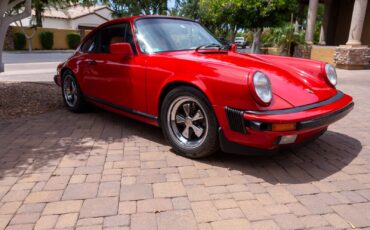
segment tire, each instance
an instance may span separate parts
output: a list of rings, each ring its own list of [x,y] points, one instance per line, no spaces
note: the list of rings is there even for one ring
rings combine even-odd
[[[201,158],[213,154],[219,149],[218,132],[218,123],[212,108],[206,97],[199,91],[191,87],[185,86],[176,88],[168,93],[165,97],[161,107],[160,119],[160,123],[165,137],[173,148],[175,152],[186,157],[193,158]]]
[[[72,111],[73,112],[82,112],[86,110],[86,103],[83,98],[83,95],[77,80],[71,71],[68,70],[63,73],[62,78],[62,94],[64,103],[68,110]],[[74,89],[76,91],[73,93]]]

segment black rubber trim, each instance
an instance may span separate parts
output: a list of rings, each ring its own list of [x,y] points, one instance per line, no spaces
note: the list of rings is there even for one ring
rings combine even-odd
[[[227,140],[223,133],[221,126],[219,129],[219,138],[220,148],[222,152],[234,154],[244,155],[248,155],[252,156],[257,155],[264,155],[274,153],[278,152],[277,151],[277,149],[269,150],[261,149],[250,147],[233,142]]]
[[[244,112],[240,110],[234,109],[227,107],[225,107],[225,110],[229,126],[230,129],[236,132],[246,134],[246,128],[244,119],[243,114]]]
[[[294,107],[295,108],[277,110],[261,111],[246,111],[244,112],[250,114],[263,115],[273,115],[282,114],[295,113],[307,110],[312,109],[326,105],[334,102],[340,99],[344,96],[344,93],[340,91],[338,91],[336,95],[326,100],[320,102],[307,105]]]
[[[297,130],[309,129],[319,127],[324,125],[329,124],[338,120],[342,118],[348,114],[353,108],[354,107],[354,103],[353,102],[351,103],[345,107],[330,114],[323,116],[310,120],[302,121],[297,123]]]
[[[154,120],[158,120],[158,117],[153,115],[138,111],[125,107],[114,104],[111,103],[101,99],[95,97],[89,96],[85,96],[85,98],[99,103],[121,111],[129,113],[143,117]]]

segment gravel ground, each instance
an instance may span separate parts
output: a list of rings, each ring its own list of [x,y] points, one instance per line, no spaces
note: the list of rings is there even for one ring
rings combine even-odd
[[[2,82],[0,85],[0,120],[31,116],[32,115],[41,114],[50,111],[58,109],[63,107],[63,103],[61,95],[61,92],[59,87],[53,84],[45,83],[6,83]]]

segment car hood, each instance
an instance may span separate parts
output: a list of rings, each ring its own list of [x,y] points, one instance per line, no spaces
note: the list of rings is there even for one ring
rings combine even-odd
[[[191,60],[199,63],[211,65],[213,69],[218,66],[220,68],[224,67],[231,68],[244,68],[248,74],[258,70],[263,72],[269,76],[274,94],[294,106],[300,106],[314,103],[328,99],[336,94],[336,89],[327,84],[322,73],[322,62],[293,58],[282,58],[265,55],[248,55],[231,52],[219,53],[181,52],[166,53],[176,58]]]

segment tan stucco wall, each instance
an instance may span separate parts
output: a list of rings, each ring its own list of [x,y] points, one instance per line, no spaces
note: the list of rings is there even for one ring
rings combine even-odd
[[[334,60],[333,59],[335,51],[336,46],[313,46],[311,52],[311,59],[315,60],[322,61],[332,64],[334,64]]]
[[[66,37],[68,33],[78,33],[78,31],[76,30],[57,29],[47,28],[37,28],[37,31],[35,35],[32,40],[32,48],[35,49],[42,49],[42,47],[39,38],[39,34],[44,31],[49,31],[53,33],[54,35],[54,44],[53,49],[59,49],[63,50],[64,49],[68,49],[67,39]],[[22,32],[21,28],[17,27],[12,27],[13,33],[18,32]],[[27,34],[32,34],[32,33],[31,29],[26,29]],[[25,48],[28,49],[28,43]]]

